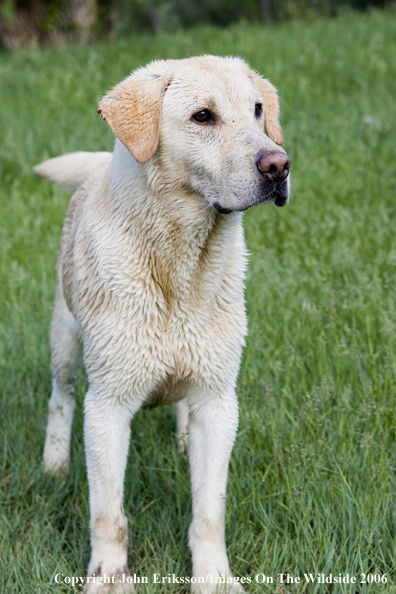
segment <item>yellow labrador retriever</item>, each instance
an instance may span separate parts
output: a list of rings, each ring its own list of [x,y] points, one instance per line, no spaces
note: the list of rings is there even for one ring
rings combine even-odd
[[[72,418],[75,404],[72,392],[83,352],[90,385],[85,400],[85,438],[90,500],[92,557],[89,564],[86,592],[133,592],[133,586],[127,583],[127,521],[123,511],[123,489],[131,420],[138,408],[178,402],[178,434],[188,432],[194,514],[188,537],[194,566],[190,590],[207,594],[218,591],[218,582],[228,581],[227,592],[243,592],[243,588],[231,575],[224,538],[225,495],[229,460],[238,425],[238,406],[235,389],[246,328],[244,296],[245,247],[241,212],[261,203],[288,204],[290,160],[283,150],[277,93],[271,83],[254,73],[242,59],[205,56],[182,60],[157,61],[135,71],[102,99],[98,111],[117,136],[114,153],[75,153],[44,162],[34,169],[37,173],[67,187],[79,188],[72,197],[64,225],[58,268],[58,288],[51,333],[53,383],[44,453],[45,468],[53,474],[68,467]],[[111,584],[102,584],[105,576],[115,576]]]

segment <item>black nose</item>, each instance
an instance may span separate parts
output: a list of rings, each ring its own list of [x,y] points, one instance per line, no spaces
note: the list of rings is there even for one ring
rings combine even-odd
[[[286,153],[274,150],[276,151],[267,151],[261,154],[260,155],[256,162],[258,170],[268,179],[275,182],[285,180],[289,174],[291,164],[290,159]]]

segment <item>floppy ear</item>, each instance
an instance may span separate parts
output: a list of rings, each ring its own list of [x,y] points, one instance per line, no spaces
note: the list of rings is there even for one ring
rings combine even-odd
[[[265,108],[265,126],[267,134],[276,144],[283,145],[283,136],[281,127],[279,123],[279,116],[280,112],[278,95],[275,87],[267,80],[262,78],[257,74],[253,72],[252,74],[253,81],[257,86],[264,100]]]
[[[109,125],[113,132],[129,150],[138,163],[144,163],[152,157],[158,145],[162,98],[168,82],[165,77],[141,69],[116,86],[108,93],[104,97],[99,104],[98,112]]]

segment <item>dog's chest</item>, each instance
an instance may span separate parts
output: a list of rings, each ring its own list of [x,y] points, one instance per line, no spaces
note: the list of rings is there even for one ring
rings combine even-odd
[[[245,260],[243,233],[238,233],[226,246],[220,228],[215,237],[213,233],[211,243],[207,241],[199,256],[189,248],[165,257],[166,247],[162,241],[159,249],[144,250],[137,244],[125,246],[116,253],[113,242],[108,250],[102,250],[100,260],[96,255],[92,269],[83,275],[96,278],[94,290],[79,291],[79,310],[84,336],[84,354],[90,381],[97,377],[101,387],[106,387],[113,392],[122,390],[122,397],[137,393],[150,406],[179,399],[187,384],[212,385],[228,375],[230,369],[238,369],[241,350],[246,332],[246,321],[243,295]]]
[[[233,282],[222,282],[211,288],[205,285],[199,293],[191,292],[188,299],[173,299],[171,303],[156,280],[149,282],[138,277],[128,286],[128,292],[114,288],[104,297],[102,306],[95,311],[88,324],[84,344],[85,360],[91,382],[98,378],[100,385],[113,392],[123,392],[119,395],[127,398],[132,395],[143,399],[145,405],[151,407],[181,399],[188,385],[213,385],[229,374],[229,368],[237,369],[246,330],[246,321],[243,294],[243,274],[233,276]]]

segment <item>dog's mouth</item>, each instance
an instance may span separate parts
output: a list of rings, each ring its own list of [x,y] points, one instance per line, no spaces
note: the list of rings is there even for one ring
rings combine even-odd
[[[274,201],[276,207],[283,207],[287,205],[288,203],[288,196],[281,195],[277,195]]]
[[[278,183],[268,190],[267,187],[265,192],[260,192],[256,199],[237,208],[232,209],[224,207],[217,201],[213,203],[213,206],[218,213],[225,215],[231,214],[233,212],[242,212],[247,210],[250,208],[259,204],[266,204],[273,203],[278,207],[283,207],[287,205],[289,200],[289,195],[288,186],[286,181]]]
[[[274,202],[277,207],[283,207],[287,205],[289,200],[289,193],[287,180],[284,180],[275,184],[274,184],[270,191],[260,202],[264,202],[266,203],[270,202]]]
[[[213,206],[218,213],[226,215],[229,214],[233,212],[233,210],[224,208],[217,202],[216,202],[212,204],[214,205]]]

